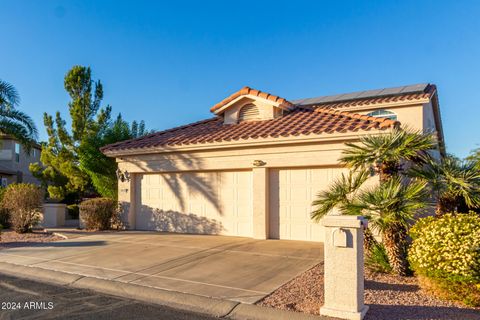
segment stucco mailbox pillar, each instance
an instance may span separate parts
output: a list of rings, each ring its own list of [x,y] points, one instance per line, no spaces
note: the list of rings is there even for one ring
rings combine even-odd
[[[336,317],[344,319],[359,320],[363,319],[368,309],[364,304],[364,267],[363,244],[363,228],[366,227],[366,220],[360,216],[336,216],[333,215],[324,217],[322,223],[325,228],[324,257],[324,291],[325,303],[320,309],[320,314],[327,316]]]
[[[60,227],[65,225],[66,208],[66,204],[56,203],[45,203],[43,206],[43,217],[41,225],[44,227]]]

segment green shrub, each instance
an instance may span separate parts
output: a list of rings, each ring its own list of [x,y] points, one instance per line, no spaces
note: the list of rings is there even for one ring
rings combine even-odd
[[[385,247],[382,243],[376,242],[372,246],[369,252],[365,256],[365,266],[370,270],[375,272],[386,273],[390,273],[392,270]]]
[[[72,219],[78,219],[79,217],[79,210],[80,210],[78,205],[76,204],[70,204],[72,205],[68,205],[67,208],[68,216]]]
[[[456,215],[448,214],[438,218],[430,217],[421,219],[411,228],[410,233],[413,240],[409,253],[409,259],[412,268],[418,275],[423,276],[425,287],[439,296],[455,300],[459,300],[470,305],[480,305],[480,217],[474,213]]]
[[[33,184],[27,184],[21,183],[19,184],[12,184],[7,187],[3,195],[2,203],[2,207],[9,211],[10,218],[10,222],[14,230],[20,233],[31,232],[33,227],[40,221],[41,215],[41,210],[44,194],[42,190],[37,186]]]
[[[10,226],[10,219],[8,210],[2,205],[3,194],[5,193],[6,189],[7,188],[0,187],[0,226],[1,224],[3,228],[9,228]]]
[[[107,230],[112,228],[112,222],[116,220],[116,216],[118,211],[118,205],[116,201],[108,198],[96,198],[88,200],[82,202],[79,207],[80,209],[80,219],[84,224],[86,229],[91,230]]]

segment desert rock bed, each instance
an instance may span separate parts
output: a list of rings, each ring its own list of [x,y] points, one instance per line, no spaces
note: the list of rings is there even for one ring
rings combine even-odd
[[[458,304],[437,299],[422,291],[418,285],[416,278],[373,273],[365,271],[365,302],[370,308],[365,319],[370,320],[387,319],[391,320],[410,319],[422,320],[439,319],[470,319],[480,320],[480,308],[471,308]],[[259,305],[293,311],[303,312],[318,315],[320,307],[323,303],[323,264],[319,264],[295,278],[278,289],[268,296],[258,302]]]
[[[10,248],[16,247],[27,246],[36,244],[41,243],[63,240],[63,238],[59,237],[47,232],[37,230],[31,233],[27,233],[21,234],[15,232],[11,230],[3,230],[1,233],[0,246],[0,250]]]

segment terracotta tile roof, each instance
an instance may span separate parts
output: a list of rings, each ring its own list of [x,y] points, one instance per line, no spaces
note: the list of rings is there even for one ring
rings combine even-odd
[[[320,108],[311,108],[297,107],[278,118],[262,121],[244,122],[237,124],[224,124],[221,117],[213,118],[156,133],[143,137],[105,146],[101,149],[104,153],[126,150],[186,145],[191,145],[252,139],[287,137],[291,136],[342,133],[363,130],[367,131],[372,129],[383,130],[398,125],[397,121],[386,119]]]
[[[436,90],[436,85],[429,84],[424,91],[420,92],[401,94],[379,97],[374,97],[359,99],[354,99],[343,101],[328,102],[322,103],[316,103],[309,106],[313,106],[312,107],[331,108],[335,109],[340,108],[345,108],[361,106],[370,106],[379,105],[396,102],[407,102],[425,99],[429,99],[435,94]]]
[[[293,104],[285,99],[278,96],[272,95],[268,93],[257,90],[251,88],[246,86],[241,89],[213,106],[209,111],[214,112],[239,97],[243,95],[249,95],[258,96],[265,99],[285,105],[290,108]]]

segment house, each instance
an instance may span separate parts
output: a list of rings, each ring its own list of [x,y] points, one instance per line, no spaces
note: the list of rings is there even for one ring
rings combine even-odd
[[[333,179],[346,170],[337,162],[346,141],[358,141],[360,136],[368,134],[382,134],[397,126],[405,126],[424,131],[434,131],[438,136],[438,152],[443,154],[445,149],[436,86],[431,84],[419,84],[407,86],[296,100],[288,100],[275,95],[246,87],[211,107],[212,118],[142,137],[105,146],[102,150],[107,156],[116,158],[119,166],[119,199],[123,205],[123,218],[130,229],[193,233],[220,234],[246,237],[317,241],[323,241],[323,228],[310,220],[312,202],[319,191],[325,189]]]
[[[29,170],[29,166],[31,163],[40,162],[41,148],[40,144],[35,144],[29,153],[24,148],[14,137],[7,135],[0,135],[0,176],[1,186],[4,187],[12,183],[39,183],[37,179],[33,177]]]

